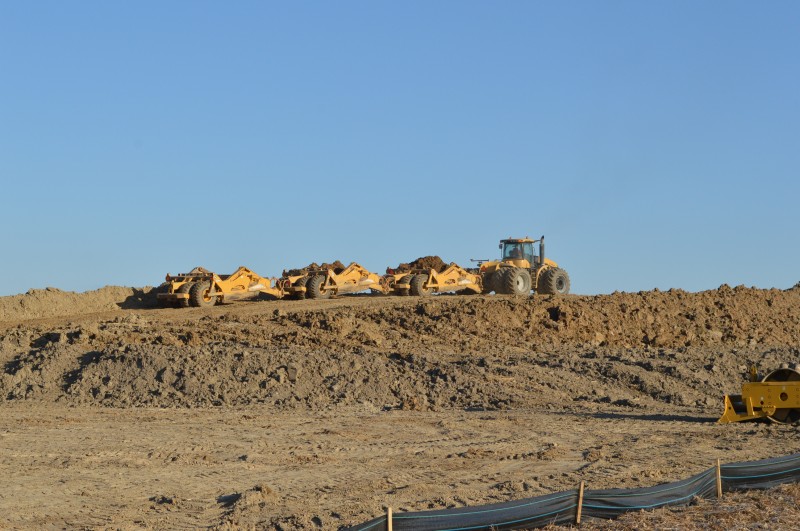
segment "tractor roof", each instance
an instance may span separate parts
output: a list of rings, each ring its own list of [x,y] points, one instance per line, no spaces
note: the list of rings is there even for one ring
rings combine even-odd
[[[538,241],[540,240],[535,240],[530,238],[526,236],[525,238],[510,238],[501,240],[501,243],[533,243]]]

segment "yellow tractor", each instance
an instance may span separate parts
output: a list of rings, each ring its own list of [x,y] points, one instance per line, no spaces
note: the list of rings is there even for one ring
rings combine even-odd
[[[568,294],[570,289],[570,280],[566,271],[558,267],[557,263],[545,257],[544,236],[537,240],[527,238],[509,238],[500,241],[501,257],[500,261],[473,260],[480,263],[480,271],[483,281],[483,293],[489,293],[493,291],[498,294],[527,295],[533,290],[540,294]],[[534,243],[538,243],[538,254],[536,248]]]
[[[167,274],[166,281],[168,285],[167,292],[158,294],[157,298],[164,306],[176,306],[184,308],[191,306],[200,307],[211,306],[228,301],[257,297],[261,292],[279,298],[283,296],[281,289],[273,285],[273,279],[262,277],[246,267],[241,266],[232,275],[218,275],[201,267],[197,267],[188,273],[183,273],[176,275]]]
[[[415,269],[399,272],[388,270],[384,280],[391,292],[397,295],[403,295],[426,296],[432,293],[459,292],[465,294],[479,294],[482,290],[482,283],[481,276],[470,272],[454,263],[452,263],[440,272],[435,269]]]
[[[728,395],[724,396],[725,410],[718,423],[726,423],[759,419],[768,419],[774,422],[788,424],[800,421],[800,368],[797,363],[792,366],[785,364],[780,368],[772,371],[764,377],[760,376],[755,365],[751,366],[749,370],[749,381],[743,384],[741,394],[737,395]]]

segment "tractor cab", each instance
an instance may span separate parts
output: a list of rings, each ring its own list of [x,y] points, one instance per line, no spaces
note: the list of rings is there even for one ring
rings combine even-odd
[[[559,267],[557,263],[545,257],[544,235],[540,239],[522,238],[508,238],[500,241],[501,259],[497,261],[491,260],[472,260],[480,264],[479,270],[482,277],[482,293],[494,292],[498,294],[527,295],[533,289],[536,293],[550,295],[559,294],[564,295],[569,293],[570,283],[568,273]]]
[[[501,241],[499,246],[502,252],[501,257],[502,262],[514,264],[514,266],[529,269],[535,267],[539,262],[541,252],[537,255],[534,245],[537,241],[541,242],[541,240],[534,240],[527,238],[521,239],[506,239]]]

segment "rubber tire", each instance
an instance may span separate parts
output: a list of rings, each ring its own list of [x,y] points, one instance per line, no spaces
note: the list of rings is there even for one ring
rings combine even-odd
[[[205,295],[211,288],[211,281],[202,281],[194,283],[189,292],[189,303],[195,307],[209,307],[214,306],[217,302],[218,297],[213,297],[207,300]]]
[[[794,382],[800,380],[800,373],[797,369],[784,368],[773,370],[762,379],[763,382]],[[800,422],[800,409],[784,408],[777,408],[775,412],[768,417],[770,421],[781,424],[794,424]]]
[[[506,274],[510,270],[507,268],[502,268],[495,271],[493,281],[493,289],[496,294],[505,294],[504,287],[504,279]]]
[[[310,299],[329,299],[331,295],[331,291],[324,291],[321,287],[325,284],[326,278],[324,275],[315,275],[309,279],[306,285],[307,289],[306,295]]]
[[[412,275],[407,275],[402,277],[399,281],[399,283],[404,284],[410,284],[413,277]],[[402,296],[409,296],[410,292],[410,288],[405,289],[397,289],[396,291],[397,295]]]
[[[294,283],[294,287],[306,287],[309,279],[309,277],[303,277],[299,279]],[[298,292],[293,294],[293,298],[296,300],[302,300],[306,299],[307,292]]]
[[[410,294],[414,296],[427,296],[431,294],[431,290],[425,288],[424,285],[428,279],[428,275],[422,274],[418,274],[413,276],[410,283]]]
[[[193,282],[188,282],[181,285],[175,293],[184,294],[189,294],[190,291],[194,284]],[[190,306],[190,302],[188,298],[181,299],[177,299],[176,304],[178,308],[187,308]]]
[[[494,291],[497,292],[497,280],[499,277],[499,271],[494,271],[483,274],[483,289],[481,293],[488,294]]]
[[[504,293],[512,295],[529,295],[531,288],[531,277],[529,272],[525,269],[515,267],[509,268],[504,272],[502,279],[502,289]]]
[[[570,287],[570,280],[566,271],[560,268],[550,268],[541,273],[537,288],[537,292],[541,294],[554,295],[565,295],[569,293]]]

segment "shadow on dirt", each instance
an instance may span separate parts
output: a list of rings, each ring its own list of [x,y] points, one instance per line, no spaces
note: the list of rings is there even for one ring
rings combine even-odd
[[[232,493],[234,494],[222,495],[217,497],[216,501],[224,507],[227,508],[231,507],[242,497],[242,493]]]
[[[91,351],[82,355],[79,359],[79,367],[65,374],[62,383],[62,389],[66,391],[79,380],[83,371],[90,365],[98,363],[100,361],[102,354],[100,351]]]
[[[157,293],[166,293],[167,289],[166,284],[152,289],[148,288],[143,289],[133,288],[133,294],[127,297],[124,301],[117,303],[120,309],[130,310],[155,309],[161,307],[157,297]]]
[[[614,413],[596,413],[587,415],[597,419],[627,419],[651,421],[664,422],[677,422],[708,423],[713,423],[717,421],[717,417],[704,417],[681,415],[651,414],[636,414]]]

